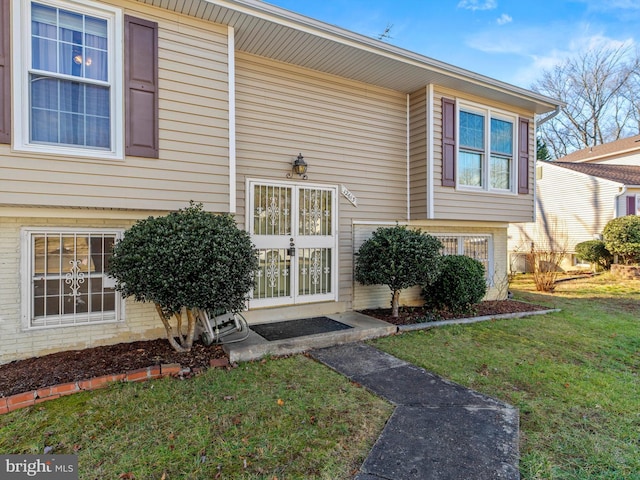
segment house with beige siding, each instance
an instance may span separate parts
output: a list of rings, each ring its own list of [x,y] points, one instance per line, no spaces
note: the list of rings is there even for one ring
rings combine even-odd
[[[135,221],[186,207],[192,199],[208,211],[234,214],[239,225],[251,234],[261,259],[256,286],[244,312],[249,323],[298,318],[389,305],[388,288],[359,286],[353,279],[353,254],[375,228],[401,223],[426,231],[442,239],[446,253],[465,253],[485,263],[490,299],[506,296],[507,224],[534,220],[535,118],[559,107],[553,99],[255,0],[91,0],[0,0],[0,337],[0,363],[50,352],[165,336],[154,306],[120,298],[106,272],[112,246]],[[404,293],[403,303],[419,302],[416,291]],[[295,161],[307,163],[307,173],[292,171]]]
[[[590,268],[590,265],[582,265],[574,252],[576,244],[590,240],[601,239],[604,228],[609,221],[616,217],[640,214],[640,143],[640,135],[576,152],[557,161],[539,163],[537,167],[536,196],[536,219],[535,223],[513,224],[509,229],[510,268],[515,271],[527,271],[525,257],[532,247],[543,250],[550,248],[566,251],[567,255],[561,265],[562,269]]]

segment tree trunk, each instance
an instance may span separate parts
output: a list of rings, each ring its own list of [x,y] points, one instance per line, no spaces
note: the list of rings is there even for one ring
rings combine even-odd
[[[196,319],[197,318],[194,314],[191,309],[187,309],[187,319],[188,317],[187,334],[185,340],[184,346],[188,351],[191,349],[195,335]]]
[[[171,326],[170,319],[166,317],[160,306],[156,303],[156,308],[165,328],[170,345],[178,352],[186,352],[190,351],[191,345],[187,348],[183,347],[181,344],[176,341],[173,327]],[[179,338],[182,338],[181,332],[178,333]]]
[[[399,316],[399,304],[400,290],[394,290],[392,294],[392,317],[395,317],[394,318]]]

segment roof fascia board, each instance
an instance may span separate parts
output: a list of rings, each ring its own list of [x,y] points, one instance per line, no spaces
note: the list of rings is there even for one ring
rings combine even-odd
[[[622,150],[619,150],[606,153],[600,154],[582,159],[576,161],[575,163],[586,163],[594,160],[603,159],[614,156],[628,156],[629,154],[633,154],[637,153],[640,154],[640,146],[634,147]]]
[[[569,172],[576,175],[590,177],[597,179],[599,181],[608,183],[613,184],[617,186],[624,186],[631,187],[631,185],[626,185],[625,183],[605,178],[576,170],[558,165],[554,165],[554,161],[540,161],[537,165],[549,165],[561,170]]]
[[[241,13],[262,18],[269,21],[322,38],[332,41],[338,41],[345,45],[412,65],[424,69],[429,69],[434,72],[478,85],[491,88],[500,92],[534,102],[551,111],[565,104],[549,97],[458,67],[383,42],[285,9],[257,0],[202,0],[209,3],[225,7]]]

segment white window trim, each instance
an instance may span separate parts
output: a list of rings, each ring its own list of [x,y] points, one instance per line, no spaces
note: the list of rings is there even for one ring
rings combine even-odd
[[[25,227],[21,229],[21,270],[22,274],[21,283],[22,327],[24,331],[65,328],[68,327],[77,327],[90,326],[104,324],[112,324],[124,322],[125,317],[125,302],[121,295],[116,294],[115,318],[111,320],[85,322],[76,324],[72,323],[68,323],[56,325],[33,326],[31,321],[32,317],[32,298],[33,294],[32,261],[31,241],[32,235],[51,233],[71,233],[80,235],[85,234],[115,234],[116,242],[122,238],[124,234],[124,229],[95,228],[41,227]]]
[[[488,244],[487,246],[488,250],[488,256],[487,260],[488,266],[487,271],[485,272],[488,286],[492,286],[495,272],[494,253],[493,235],[488,233],[468,234],[455,233],[437,232],[429,232],[429,234],[439,239],[446,237],[458,239],[457,245],[458,249],[457,255],[465,255],[464,250],[464,238],[487,238]]]
[[[456,162],[458,162],[461,147],[460,142],[460,112],[462,111],[477,114],[483,116],[485,120],[483,162],[482,166],[483,170],[482,183],[481,187],[466,185],[462,185],[459,181],[459,169],[456,164],[456,189],[460,190],[478,192],[485,192],[509,195],[517,195],[518,163],[517,153],[518,151],[518,132],[517,128],[518,116],[509,112],[473,103],[461,101],[456,101],[455,131],[456,135],[455,143],[456,147]],[[512,122],[513,141],[512,162],[510,176],[511,189],[503,189],[491,188],[490,184],[491,126],[491,118]]]
[[[31,64],[31,0],[13,0],[12,8],[14,29],[12,39],[14,64],[12,81],[13,89],[13,120],[14,130],[13,147],[14,151],[103,159],[124,159],[123,69],[123,15],[120,9],[90,1],[64,0],[35,0],[39,3],[70,10],[105,19],[107,22],[109,35],[108,44],[109,53],[108,62],[108,75],[110,80],[111,150],[95,149],[88,147],[30,143],[29,138],[30,105],[29,98],[29,72]]]

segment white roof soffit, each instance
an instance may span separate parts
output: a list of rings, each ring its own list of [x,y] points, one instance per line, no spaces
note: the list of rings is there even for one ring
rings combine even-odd
[[[236,49],[245,52],[406,93],[411,93],[431,83],[523,108],[541,114],[552,111],[561,103],[551,98],[457,67],[430,58],[257,0],[138,0],[139,2],[224,25],[229,25],[234,28]]]

